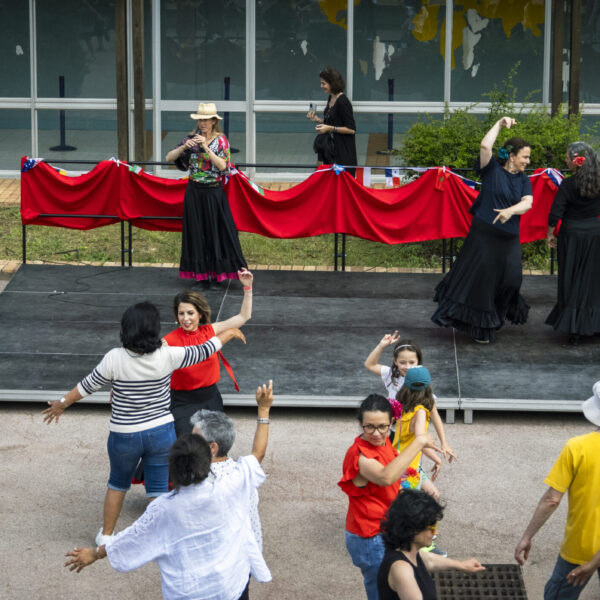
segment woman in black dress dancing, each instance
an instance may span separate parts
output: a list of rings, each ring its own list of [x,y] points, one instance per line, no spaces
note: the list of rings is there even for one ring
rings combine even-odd
[[[460,253],[450,271],[436,287],[434,301],[438,303],[438,308],[432,317],[433,322],[441,326],[451,327],[464,332],[480,343],[489,343],[495,340],[496,331],[502,327],[506,319],[515,324],[526,323],[529,307],[520,294],[522,279],[522,262],[519,236],[520,216],[530,209],[533,201],[531,184],[524,171],[530,161],[530,146],[520,137],[509,138],[498,151],[498,159],[493,159],[492,150],[500,130],[505,127],[509,130],[517,121],[506,116],[496,122],[481,141],[480,156],[475,168],[481,174],[482,186],[478,197],[470,210],[473,215],[471,227]]]
[[[558,282],[557,303],[545,321],[555,329],[568,334],[571,342],[576,343],[580,336],[589,336],[600,332],[600,218],[600,165],[594,150],[586,143],[579,141],[568,146],[565,162],[574,175],[563,180],[555,197],[548,219],[548,243],[550,247],[558,247]],[[554,229],[561,218],[562,222],[557,239],[554,235]]]
[[[239,270],[247,267],[240,245],[237,231],[221,181],[223,176],[229,171],[230,149],[228,139],[220,132],[219,117],[215,103],[199,104],[197,113],[191,114],[191,118],[197,120],[197,127],[166,155],[166,161],[173,161],[180,170],[189,170],[189,182],[185,190],[180,269],[180,277],[208,282],[212,280],[219,282],[228,279],[237,279]]]
[[[341,165],[357,165],[357,159],[355,137],[356,127],[351,102],[344,94],[345,84],[341,74],[330,66],[320,73],[320,87],[328,96],[328,101],[323,113],[323,119],[318,118],[314,110],[308,112],[307,117],[314,122],[318,123],[315,128],[318,134],[315,146],[319,162],[327,164],[335,163]],[[356,169],[347,169],[354,176]]]

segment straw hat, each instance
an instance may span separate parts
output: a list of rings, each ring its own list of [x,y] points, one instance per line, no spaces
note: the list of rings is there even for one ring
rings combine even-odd
[[[222,117],[217,114],[217,109],[215,103],[200,103],[198,106],[197,113],[190,114],[190,117],[195,120],[201,119],[205,119],[216,118],[222,121]]]
[[[584,415],[590,422],[599,427],[600,427],[600,380],[593,385],[593,396],[584,402],[582,407]]]

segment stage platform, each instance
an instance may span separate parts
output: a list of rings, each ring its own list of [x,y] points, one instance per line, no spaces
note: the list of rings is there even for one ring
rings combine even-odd
[[[506,326],[491,345],[478,345],[462,334],[435,326],[429,319],[435,308],[431,298],[440,274],[404,274],[290,271],[259,271],[255,273],[253,317],[244,328],[248,345],[232,342],[223,351],[233,367],[241,389],[238,394],[224,369],[220,387],[227,405],[252,405],[255,387],[270,378],[274,379],[278,405],[309,407],[354,407],[370,392],[386,393],[381,381],[365,370],[362,362],[384,333],[399,329],[403,338],[416,340],[423,349],[425,365],[431,370],[434,388],[448,422],[453,422],[456,410],[462,410],[468,423],[476,410],[579,412],[583,400],[590,396],[593,383],[600,378],[600,339],[589,339],[576,346],[569,346],[565,337],[542,323],[554,304],[556,278],[551,276],[526,276],[522,291],[531,308],[529,322],[523,326]],[[189,285],[203,292],[211,305],[214,320],[222,320],[238,313],[243,295],[238,280],[205,291],[200,284],[179,280],[177,270],[164,268],[23,265],[0,295],[0,325],[3,343],[0,352],[0,401],[43,401],[59,397],[93,369],[107,350],[119,345],[119,319],[126,306],[147,299],[159,306],[165,334],[175,327],[170,304],[175,293]],[[108,402],[108,392],[102,392],[85,399],[92,402]],[[381,359],[387,365],[391,360],[390,350]]]

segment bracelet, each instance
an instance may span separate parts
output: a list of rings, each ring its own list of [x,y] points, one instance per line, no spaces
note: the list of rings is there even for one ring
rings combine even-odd
[[[66,398],[63,396],[59,401],[60,404],[62,405],[63,409],[68,407],[69,405],[66,404]]]
[[[252,291],[252,286],[243,286],[243,290],[246,291]]]
[[[270,423],[270,419],[268,418],[257,418],[257,424],[268,424]]]
[[[333,133],[337,133],[337,126],[334,126],[333,129]]]

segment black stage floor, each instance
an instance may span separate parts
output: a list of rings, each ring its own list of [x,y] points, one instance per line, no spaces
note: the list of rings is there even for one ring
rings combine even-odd
[[[233,367],[242,391],[239,397],[251,395],[257,384],[274,378],[278,394],[298,398],[298,406],[310,398],[351,398],[354,406],[358,397],[385,390],[379,380],[363,368],[364,359],[384,333],[399,329],[404,339],[415,339],[423,348],[425,365],[431,369],[436,395],[462,403],[479,402],[476,407],[541,410],[552,405],[551,410],[577,410],[580,402],[590,396],[592,384],[599,378],[600,339],[590,339],[575,347],[569,346],[565,337],[542,323],[554,303],[556,280],[553,276],[525,276],[523,293],[532,308],[526,326],[506,326],[491,346],[477,345],[461,334],[434,326],[430,320],[435,306],[431,299],[434,287],[442,275],[284,271],[260,271],[255,273],[253,319],[244,327],[248,342],[247,347],[233,341],[223,351]],[[0,399],[40,399],[45,391],[68,390],[93,368],[107,350],[119,344],[119,316],[128,305],[146,299],[159,306],[165,334],[174,327],[170,304],[175,293],[189,284],[180,280],[176,269],[27,265],[21,267],[0,296],[0,324],[3,342],[0,351]],[[223,320],[239,312],[242,294],[239,281],[203,291],[213,310],[213,320]],[[220,387],[225,394],[235,394],[230,378],[223,372]],[[391,351],[386,352],[382,362],[391,361]]]

